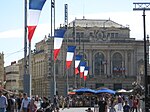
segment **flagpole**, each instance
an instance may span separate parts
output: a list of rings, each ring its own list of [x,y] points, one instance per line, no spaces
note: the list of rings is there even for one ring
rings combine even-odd
[[[56,74],[55,73],[56,63],[54,61],[54,73],[55,75],[54,79],[55,77],[54,81],[55,79],[54,86],[55,90],[54,95],[56,95],[57,88],[56,85],[57,85],[56,82]],[[53,0],[54,4],[54,30],[52,31],[54,31],[53,35],[54,37],[55,31],[55,0]]]
[[[65,29],[68,30],[68,8],[68,4],[64,4],[64,11],[65,15],[64,19]],[[66,89],[66,95],[68,95],[69,83],[68,77],[69,71],[66,69],[67,70],[66,75],[66,84],[67,82]],[[67,32],[67,47],[68,45],[68,31]]]
[[[28,66],[29,74],[30,79],[29,77],[30,82],[29,87],[29,95],[31,99],[32,96],[32,77],[31,73],[32,75],[31,70],[32,70],[31,63],[31,40],[29,43],[29,68]]]
[[[54,37],[55,31],[55,0],[51,0],[51,38]],[[53,95],[56,95],[56,79],[55,68],[56,64],[55,61],[57,60],[54,60],[53,63]],[[54,59],[53,55],[54,56],[53,54],[51,58],[52,59]],[[55,53],[53,52],[51,52],[51,54]],[[54,41],[54,39],[52,40]],[[55,42],[53,42],[53,43],[54,43]],[[54,49],[54,48],[53,47],[53,49]],[[51,68],[51,70],[52,70],[52,69]],[[51,90],[50,89],[50,91],[51,91]]]
[[[75,21],[73,22],[73,27],[74,29],[73,29],[73,32],[74,32],[74,38],[75,38],[75,46],[76,46],[76,26],[75,26]],[[75,73],[75,69],[74,69],[74,74],[75,74],[75,82],[74,83],[75,85],[74,85],[75,88],[77,88],[77,81],[76,80],[77,80],[77,77]],[[74,68],[75,68],[75,60],[74,60]],[[76,52],[75,52],[75,55],[76,55]],[[76,19],[75,19],[76,20]]]
[[[25,77],[27,74],[27,0],[25,0],[24,9],[25,7],[25,15],[23,16],[25,16],[24,20],[25,18],[24,23],[24,71],[23,84],[23,90],[26,91]]]

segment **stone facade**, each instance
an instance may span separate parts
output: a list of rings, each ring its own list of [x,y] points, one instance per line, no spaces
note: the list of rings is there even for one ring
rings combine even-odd
[[[19,69],[19,65],[17,64],[15,63],[17,62],[12,62],[11,65],[5,67],[6,82],[5,89],[12,91],[17,92],[21,90],[19,83],[20,77]]]
[[[143,72],[144,53],[143,46],[143,41],[135,40],[135,38],[130,38],[130,29],[110,20],[96,20],[80,19],[76,19],[68,25],[68,29],[64,36],[64,41],[60,53],[56,62],[55,72],[57,85],[57,89],[61,95],[65,93],[66,87],[66,80],[67,82],[66,75],[70,76],[69,77],[69,88],[75,88],[75,87],[79,88],[84,86],[89,87],[95,89],[104,86],[115,90],[123,88],[128,90],[132,88],[132,83],[136,81],[138,75],[142,76]],[[65,66],[67,47],[70,45],[76,45],[76,50],[75,54],[82,54],[84,58],[82,60],[86,61],[88,66],[90,66],[89,74],[87,79],[85,82],[77,76],[75,78],[74,71],[74,62],[69,70],[65,70]],[[49,47],[48,51],[51,51],[52,46],[54,41],[49,39],[47,42]],[[47,56],[51,56],[51,52],[49,52]],[[52,65],[51,60],[49,60],[50,65]],[[53,74],[48,74],[51,75],[53,78]]]
[[[64,35],[64,39],[58,58],[55,63],[55,73],[56,77],[57,91],[59,95],[66,95],[66,88],[67,80],[66,76],[68,75],[69,81],[69,89],[76,88],[80,88],[85,86],[94,89],[101,87],[107,87],[114,90],[122,88],[127,89],[131,89],[133,82],[137,81],[137,75],[143,77],[144,57],[144,49],[142,40],[135,40],[135,38],[130,38],[130,29],[115,22],[111,20],[99,20],[81,19],[77,19],[68,24],[68,29]],[[36,44],[35,49],[32,53],[32,94],[34,95],[38,94],[40,96],[53,96],[53,75],[54,71],[53,50],[53,38],[48,38],[47,40],[43,40]],[[90,68],[87,80],[85,81],[79,77],[79,75],[74,76],[74,63],[73,61],[70,69],[66,70],[66,62],[67,46],[71,45],[75,45],[76,49],[75,54],[79,54],[83,55],[83,59],[87,64]],[[23,60],[19,60],[20,65],[21,73],[23,73]]]

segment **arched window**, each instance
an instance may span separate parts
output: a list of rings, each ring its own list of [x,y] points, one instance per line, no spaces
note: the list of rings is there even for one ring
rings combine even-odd
[[[122,66],[122,55],[119,53],[114,53],[114,54],[112,58],[112,62],[113,74],[117,75],[122,74],[122,73],[124,70],[124,68]]]
[[[104,59],[104,54],[99,52],[95,54],[94,59],[95,60],[94,63],[94,70],[95,74],[94,72],[95,75],[100,75],[104,74],[104,63],[103,65]]]

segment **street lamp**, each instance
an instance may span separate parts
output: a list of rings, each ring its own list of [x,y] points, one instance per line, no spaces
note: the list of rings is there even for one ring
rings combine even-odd
[[[148,79],[147,72],[147,46],[146,42],[147,44],[146,39],[146,29],[145,18],[146,14],[145,16],[145,11],[150,10],[150,3],[133,3],[135,6],[136,7],[132,9],[135,11],[143,11],[143,23],[144,37],[144,61],[145,75],[145,111],[148,112],[149,111],[148,108],[149,108],[148,101],[148,82],[147,77]]]

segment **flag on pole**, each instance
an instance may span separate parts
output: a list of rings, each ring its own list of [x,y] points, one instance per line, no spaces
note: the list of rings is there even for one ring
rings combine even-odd
[[[68,46],[67,52],[66,63],[66,68],[69,69],[71,65],[73,59],[74,53],[76,46]]]
[[[89,67],[85,67],[84,74],[84,82],[87,78],[87,76],[89,71]]]
[[[85,66],[86,66],[86,62],[82,61],[80,63],[80,78],[83,78]]]
[[[46,1],[47,0],[29,0],[29,10],[27,22],[29,23],[27,23],[28,33],[28,39],[30,43],[31,41],[31,40],[33,36],[35,30],[37,26],[39,20],[40,14],[44,5]]]
[[[61,46],[63,41],[64,35],[66,31],[65,29],[57,29],[56,31],[55,29],[54,40],[54,61],[58,60],[57,59],[57,57],[60,51]]]
[[[83,55],[76,55],[75,60],[75,74],[76,76],[79,72],[78,67],[80,63],[82,56]]]

